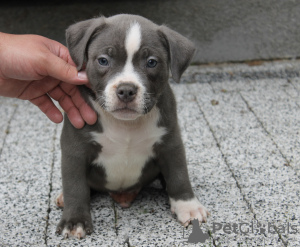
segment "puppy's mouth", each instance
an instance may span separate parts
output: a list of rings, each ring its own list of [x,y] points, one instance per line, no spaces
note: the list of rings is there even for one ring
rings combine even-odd
[[[125,120],[134,120],[140,116],[141,114],[136,110],[127,106],[123,107],[120,107],[115,109],[111,111],[110,111],[113,116],[118,119]]]
[[[139,114],[138,113],[136,110],[126,106],[126,107],[119,108],[115,109],[112,111],[110,112],[115,113],[121,113],[119,112],[126,114],[126,113],[130,114],[135,113]]]

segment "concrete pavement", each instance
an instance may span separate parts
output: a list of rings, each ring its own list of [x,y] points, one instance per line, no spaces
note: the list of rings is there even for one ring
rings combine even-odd
[[[300,60],[287,61],[266,62],[257,66],[250,66],[246,64],[230,64],[210,66],[191,66],[183,76],[181,84],[172,84],[178,103],[178,113],[187,155],[190,177],[195,193],[211,214],[207,224],[201,226],[202,231],[210,234],[204,243],[191,244],[186,242],[194,227],[184,229],[171,214],[167,196],[158,183],[143,190],[129,209],[123,209],[113,202],[107,194],[97,195],[92,198],[91,206],[94,219],[94,233],[82,240],[70,239],[65,240],[55,234],[55,228],[60,218],[61,210],[55,206],[54,199],[61,189],[59,138],[62,126],[53,124],[34,106],[28,102],[0,97],[0,246],[223,246],[299,246],[300,239],[300,87]]]

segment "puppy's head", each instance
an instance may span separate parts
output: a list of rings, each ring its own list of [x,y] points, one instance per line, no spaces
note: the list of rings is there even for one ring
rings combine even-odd
[[[100,17],[77,23],[69,27],[66,32],[67,44],[72,58],[76,64],[78,71],[85,68],[93,90],[96,95],[96,102],[106,111],[110,113],[116,118],[126,120],[133,120],[144,114],[148,113],[156,103],[168,82],[169,70],[170,68],[174,80],[178,82],[182,74],[189,64],[195,49],[191,42],[179,34],[164,26],[159,26],[148,20],[140,16],[128,15],[118,15],[108,18]]]

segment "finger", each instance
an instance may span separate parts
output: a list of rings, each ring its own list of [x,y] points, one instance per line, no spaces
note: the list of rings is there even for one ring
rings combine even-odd
[[[46,69],[46,74],[57,79],[68,83],[80,85],[82,84],[86,84],[88,81],[87,77],[85,72],[78,72],[75,66],[72,65],[67,62],[59,57],[58,57],[52,53],[51,52],[47,58],[46,64],[47,62]]]
[[[44,43],[52,53],[56,55],[68,63],[74,66],[76,66],[70,55],[68,48],[62,44],[54,40],[51,40],[47,39]]]
[[[80,114],[79,110],[77,108],[70,97],[59,87],[57,87],[48,93],[50,96],[50,97],[59,102],[59,103],[62,108],[66,113],[70,121],[75,128],[82,128],[84,125],[84,121]]]
[[[39,108],[51,121],[55,123],[59,123],[62,122],[63,118],[62,114],[61,113],[57,107],[54,104],[48,95],[43,95],[41,96],[30,100],[31,104],[32,103],[39,107]]]
[[[45,77],[41,80],[25,82],[19,81],[20,86],[22,86],[22,83],[24,83],[24,86],[21,92],[17,97],[21,99],[25,99],[28,100],[32,99],[37,98],[48,93],[51,90],[56,87],[61,82],[51,77]],[[26,84],[26,88],[25,86]]]
[[[60,86],[63,91],[70,96],[73,102],[77,108],[78,108],[81,115],[85,122],[90,125],[95,124],[95,123],[97,120],[97,115],[93,109],[88,105],[81,95],[80,91],[79,91],[78,87],[65,83],[61,82],[63,83],[60,83]]]

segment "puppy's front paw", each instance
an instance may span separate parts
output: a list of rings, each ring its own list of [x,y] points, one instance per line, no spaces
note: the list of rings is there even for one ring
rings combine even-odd
[[[57,234],[61,234],[65,237],[63,238],[72,238],[72,237],[80,239],[84,238],[86,235],[90,235],[91,234],[93,230],[93,226],[92,225],[91,220],[84,220],[76,218],[68,220],[61,219],[61,220],[57,227],[56,232]]]
[[[194,199],[186,200],[175,200],[171,198],[170,199],[171,209],[172,213],[175,213],[179,222],[186,227],[187,226],[189,225],[192,219],[198,219],[199,223],[206,222],[207,220],[208,215],[209,217],[209,213],[205,207],[200,203],[196,197],[192,198]]]

